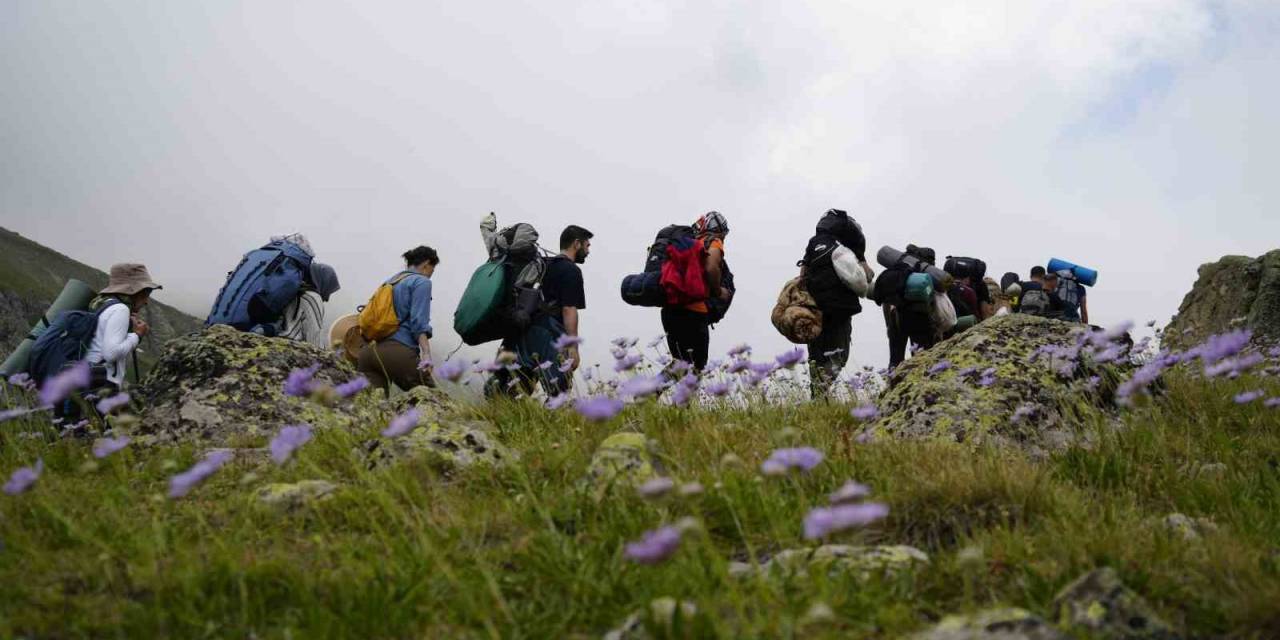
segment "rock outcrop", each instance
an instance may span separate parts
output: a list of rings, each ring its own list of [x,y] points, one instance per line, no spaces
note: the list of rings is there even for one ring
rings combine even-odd
[[[759,574],[769,576],[799,576],[808,575],[810,571],[824,572],[830,575],[845,573],[854,574],[863,581],[878,575],[888,577],[910,571],[929,562],[929,556],[918,549],[908,546],[870,546],[826,545],[816,548],[789,549],[780,552],[756,566],[748,563],[734,562],[729,564],[728,573],[735,577],[746,577]]]
[[[598,447],[592,458],[585,478],[579,486],[590,491],[600,500],[614,486],[634,488],[662,474],[663,468],[658,456],[657,444],[642,433],[632,432],[620,432],[607,437]]]
[[[948,616],[931,629],[913,636],[913,640],[1066,640],[1067,636],[1040,618],[1025,610],[1014,608],[1001,608],[982,611],[968,615]]]
[[[1116,640],[1176,640],[1182,636],[1157,615],[1141,596],[1123,584],[1113,569],[1103,567],[1090,572],[1064,588],[1053,603],[1059,626],[1088,634],[1088,637]]]
[[[1257,258],[1242,256],[1227,256],[1216,262],[1202,265],[1199,269],[1197,282],[1181,303],[1177,314],[1164,333],[1164,346],[1183,351],[1204,341],[1208,336],[1239,328],[1250,328],[1254,333],[1255,337],[1268,342],[1280,341],[1280,248]]]
[[[1130,365],[1123,355],[1109,362],[1082,344],[1086,326],[1019,314],[993,318],[912,357],[889,376],[888,387],[878,400],[880,417],[867,426],[876,437],[886,436],[911,439],[938,438],[977,445],[988,444],[1017,446],[1035,456],[1069,445],[1075,439],[1075,426],[1087,415],[1114,407],[1114,392]]]
[[[379,402],[367,391],[353,399],[325,404],[306,398],[285,395],[283,384],[293,370],[319,365],[313,379],[322,384],[338,385],[356,376],[349,364],[326,351],[307,344],[242,332],[223,326],[217,326],[174,340],[135,394],[146,408],[139,426],[140,434],[155,443],[192,441],[211,446],[262,446],[265,438],[286,424],[308,423],[320,428],[337,424],[351,425],[363,411]]]

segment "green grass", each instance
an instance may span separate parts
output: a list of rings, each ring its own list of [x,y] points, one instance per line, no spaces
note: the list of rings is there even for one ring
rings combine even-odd
[[[500,438],[523,457],[509,469],[455,471],[426,461],[369,472],[352,449],[364,435],[325,429],[285,467],[254,465],[242,456],[181,501],[163,498],[169,476],[196,460],[193,449],[130,449],[94,465],[86,443],[19,437],[41,427],[33,421],[7,423],[0,435],[0,471],[7,473],[42,456],[48,469],[29,493],[0,500],[0,637],[597,637],[658,596],[694,601],[700,610],[690,635],[733,637],[893,637],[923,628],[944,615],[1005,603],[1047,615],[1057,590],[1092,567],[1111,565],[1169,621],[1197,636],[1277,637],[1280,623],[1280,411],[1232,404],[1231,395],[1255,387],[1280,391],[1271,381],[1206,382],[1173,378],[1164,397],[1128,410],[1120,426],[1104,421],[1079,427],[1094,432],[1094,444],[1036,463],[1014,453],[936,443],[852,442],[855,426],[845,406],[816,404],[736,410],[678,410],[643,404],[604,424],[588,424],[569,412],[550,413],[528,402],[479,405],[473,411],[499,426]],[[848,478],[869,484],[892,511],[886,521],[833,542],[917,545],[932,562],[910,574],[860,583],[852,576],[735,580],[726,576],[727,563],[804,545],[800,520]],[[698,497],[649,502],[620,489],[599,500],[576,488],[599,441],[627,426],[641,429],[660,444],[671,475],[707,486]],[[261,509],[252,496],[262,483],[313,478],[336,481],[343,489],[331,500],[287,516]],[[621,546],[646,530],[689,515],[702,522],[668,563],[644,567],[623,559]],[[773,447],[814,445],[829,456],[813,473],[764,479],[755,470]],[[1190,543],[1164,533],[1149,521],[1175,511],[1214,520],[1219,530]],[[832,621],[802,623],[805,611],[820,601],[836,611]],[[1197,475],[1187,468],[1212,461],[1228,466],[1221,476]]]

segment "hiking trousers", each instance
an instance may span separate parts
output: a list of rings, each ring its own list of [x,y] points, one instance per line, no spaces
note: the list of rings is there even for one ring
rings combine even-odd
[[[664,307],[661,312],[662,325],[666,335],[667,345],[672,357],[692,364],[696,372],[701,372],[706,366],[709,356],[709,348],[710,334],[707,314],[693,311],[684,308]]]
[[[435,386],[433,378],[419,370],[419,351],[395,340],[388,339],[381,342],[366,344],[359,353],[357,363],[357,370],[369,379],[371,385],[383,390],[389,394],[389,384],[393,383],[402,390],[406,391],[419,386]]]
[[[905,361],[908,339],[922,349],[926,349],[935,345],[936,339],[932,325],[927,313],[905,311],[886,304],[883,308],[890,346],[890,370]]]
[[[829,393],[849,359],[852,333],[852,315],[823,311],[823,329],[818,337],[807,345],[808,350],[811,397],[816,399]]]

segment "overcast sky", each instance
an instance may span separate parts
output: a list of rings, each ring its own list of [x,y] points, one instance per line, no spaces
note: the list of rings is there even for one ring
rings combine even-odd
[[[484,256],[476,224],[491,209],[502,223],[532,222],[553,247],[564,224],[580,224],[597,233],[585,270],[588,305],[582,316],[586,360],[607,360],[607,340],[620,334],[649,339],[661,333],[657,310],[626,307],[617,293],[622,275],[639,269],[655,230],[716,208],[731,221],[726,254],[741,287],[731,315],[712,333],[713,355],[746,340],[768,354],[788,347],[768,322],[771,308],[823,210],[844,207],[864,225],[871,248],[912,242],[985,259],[996,276],[1062,256],[1102,272],[1089,301],[1095,323],[1170,318],[1200,264],[1228,253],[1256,255],[1280,245],[1280,3],[1271,1],[1079,0],[1056,2],[681,2],[605,0],[566,2],[174,2],[0,1],[0,224],[102,269],[117,261],[143,261],[166,287],[160,298],[201,317],[240,254],[278,233],[302,231],[343,281],[329,318],[352,309],[400,265],[399,254],[418,243],[440,249],[433,313],[438,353],[458,345],[450,320],[466,280]],[[888,362],[883,320],[875,306],[855,320],[855,360],[861,365]]]

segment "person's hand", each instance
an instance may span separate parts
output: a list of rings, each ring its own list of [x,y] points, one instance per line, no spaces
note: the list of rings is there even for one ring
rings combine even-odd
[[[580,365],[581,361],[578,345],[571,345],[564,350],[563,356],[563,360],[571,362],[568,373],[571,374],[575,372]]]
[[[149,332],[149,325],[139,316],[135,314],[131,316],[133,331],[136,334],[140,337],[146,336]]]
[[[418,369],[424,378],[428,378],[432,377],[433,369],[433,364],[429,358],[423,358],[418,364]]]

